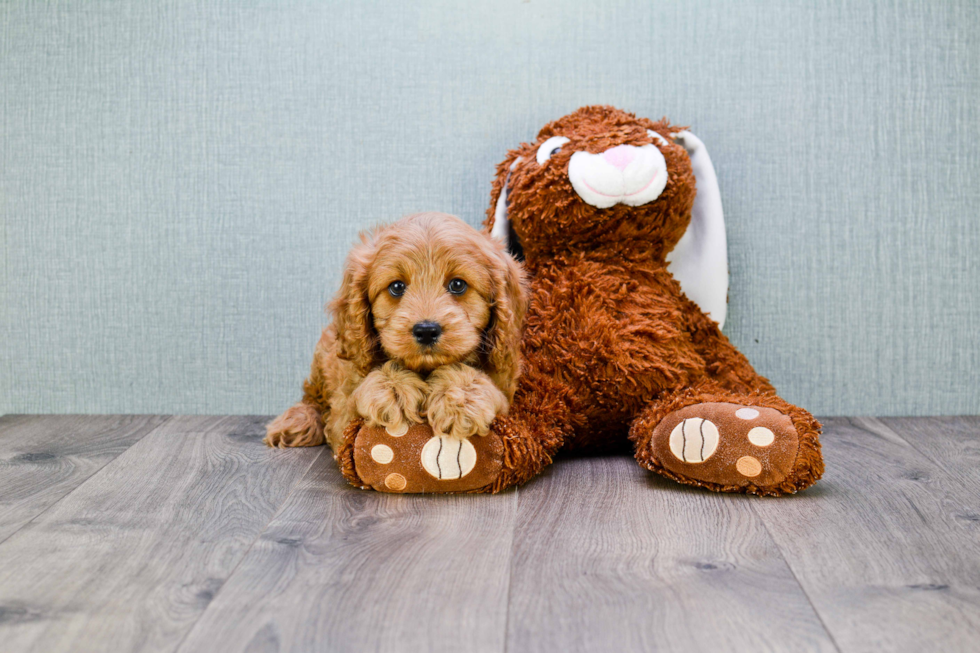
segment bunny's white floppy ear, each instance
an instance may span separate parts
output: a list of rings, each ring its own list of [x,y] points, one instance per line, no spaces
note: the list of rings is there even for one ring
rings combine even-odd
[[[702,141],[688,131],[684,131],[675,135],[675,140],[686,149],[691,160],[697,191],[693,206],[690,225],[677,245],[667,256],[668,269],[680,284],[685,294],[722,328],[726,319],[729,275],[727,253],[727,244],[723,210],[717,178],[709,155]]]
[[[494,218],[494,222],[491,231],[491,236],[503,242],[510,250],[513,244],[509,240],[510,231],[509,220],[507,213],[508,199],[508,189],[510,177],[509,173],[502,188],[495,207]],[[517,157],[511,165],[509,170],[513,170],[521,161],[523,157]]]

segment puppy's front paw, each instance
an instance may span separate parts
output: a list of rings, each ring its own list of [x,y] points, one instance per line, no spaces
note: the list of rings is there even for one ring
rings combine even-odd
[[[465,365],[449,365],[435,370],[429,378],[430,393],[426,407],[427,419],[435,434],[464,439],[477,435],[485,436],[488,432],[490,424],[496,416],[507,409],[507,398],[486,375]]]
[[[355,390],[353,397],[358,414],[365,419],[368,426],[379,426],[395,433],[405,433],[411,425],[422,422],[421,412],[424,406],[427,388],[426,383],[414,372],[405,369],[393,362],[387,362],[379,369],[370,373]]]

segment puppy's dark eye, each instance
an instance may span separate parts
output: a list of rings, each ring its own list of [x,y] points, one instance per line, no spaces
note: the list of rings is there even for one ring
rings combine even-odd
[[[401,281],[395,281],[388,285],[388,292],[394,297],[401,297],[405,292],[406,288],[406,284]]]
[[[454,278],[449,282],[448,287],[449,292],[456,295],[461,295],[466,291],[468,287],[467,283],[463,280],[459,278]]]

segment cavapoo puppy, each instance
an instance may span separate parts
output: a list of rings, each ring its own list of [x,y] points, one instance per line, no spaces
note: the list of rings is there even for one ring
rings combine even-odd
[[[394,432],[406,430],[412,424],[427,421],[436,434],[462,438],[486,434],[495,415],[505,412],[512,399],[520,369],[520,338],[527,302],[523,271],[501,244],[449,214],[420,213],[365,233],[347,257],[341,288],[330,305],[334,322],[323,331],[304,388],[304,398],[267,426],[266,444],[278,447],[313,446],[327,442],[336,453],[342,442],[344,429],[354,420],[362,417],[368,426],[382,426]]]

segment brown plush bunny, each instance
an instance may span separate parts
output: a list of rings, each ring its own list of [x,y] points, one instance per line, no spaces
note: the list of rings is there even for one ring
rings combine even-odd
[[[507,465],[490,489],[496,491],[527,480],[541,470],[560,449],[612,449],[629,438],[640,465],[678,481],[720,491],[775,495],[796,492],[814,483],[823,472],[818,423],[807,411],[785,402],[721,332],[727,289],[727,262],[716,182],[709,158],[698,138],[663,120],[656,122],[607,106],[588,106],[543,127],[535,141],[514,149],[498,167],[486,226],[524,256],[532,295],[523,340],[524,371],[511,410],[494,425],[505,443]]]
[[[488,453],[470,453],[468,466],[453,462],[451,484],[428,482],[425,491],[497,491],[527,481],[549,464],[560,449],[611,450],[632,444],[637,461],[646,468],[680,482],[719,491],[774,495],[796,492],[813,484],[823,473],[818,422],[806,411],[783,401],[719,330],[726,310],[727,268],[723,217],[714,172],[704,147],[695,136],[663,120],[656,122],[607,106],[590,106],[545,125],[534,142],[520,145],[498,167],[486,226],[524,260],[530,281],[530,302],[521,344],[523,371],[508,414],[496,417],[481,444]],[[337,454],[350,482],[365,486],[355,452],[390,437],[353,424],[345,433],[345,447]],[[419,479],[434,474],[424,452],[411,449],[403,456]],[[416,449],[432,434],[420,425]],[[388,491],[413,491],[402,483]]]

